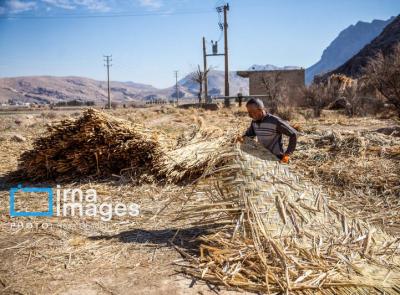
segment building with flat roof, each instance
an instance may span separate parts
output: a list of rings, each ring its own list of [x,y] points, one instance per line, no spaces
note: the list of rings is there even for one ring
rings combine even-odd
[[[279,70],[268,70],[254,71],[250,70],[246,71],[237,71],[237,75],[245,78],[249,78],[249,95],[266,95],[266,83],[278,85],[280,89],[284,89],[291,100],[295,100],[301,94],[302,90],[305,85],[305,71],[302,67],[301,69]]]

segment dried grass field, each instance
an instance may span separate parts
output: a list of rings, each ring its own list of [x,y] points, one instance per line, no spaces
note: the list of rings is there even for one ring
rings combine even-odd
[[[237,219],[237,208],[248,209],[248,204],[233,204],[226,196],[235,196],[246,185],[234,183],[227,169],[247,179],[246,163],[251,163],[263,170],[272,168],[259,159],[264,156],[250,152],[242,166],[228,162],[239,155],[232,154],[230,138],[242,133],[250,122],[244,107],[209,111],[201,109],[178,109],[171,106],[109,110],[104,118],[99,115],[105,130],[100,139],[82,124],[61,128],[57,121],[82,119],[83,110],[6,113],[0,113],[0,260],[0,294],[226,294],[254,292],[277,294],[295,292],[333,294],[340,286],[342,267],[340,254],[330,256],[336,267],[323,262],[323,255],[318,254],[319,260],[309,264],[304,260],[300,263],[288,257],[294,253],[292,240],[283,242],[284,261],[276,262],[265,274],[265,284],[255,277],[259,268],[257,254],[262,252],[258,247],[264,247],[262,226],[252,224],[249,213],[230,239],[225,238],[231,228],[226,225]],[[328,209],[339,217],[329,227],[343,226],[344,237],[339,229],[333,233],[346,249],[346,258],[361,250],[360,263],[370,263],[381,257],[390,271],[383,276],[389,285],[388,295],[400,292],[399,262],[400,206],[400,131],[380,129],[399,126],[395,119],[349,118],[335,111],[325,111],[319,119],[310,118],[306,110],[298,110],[290,123],[299,126],[298,146],[287,167],[294,176],[289,175],[281,190],[306,182],[322,192],[334,205]],[[99,216],[9,217],[9,189],[17,185],[79,188],[83,191],[94,188],[102,202],[140,204],[140,213],[137,217],[114,216],[108,221],[101,220]],[[310,232],[322,224],[319,216],[311,220],[308,227],[296,224],[293,215],[304,216],[318,210],[304,203],[301,211],[291,206],[291,198],[277,198],[277,216],[298,230],[299,226]],[[47,203],[34,194],[20,194],[16,204],[19,210],[41,210]],[[375,294],[358,288],[364,287],[356,277],[346,282],[349,294]],[[227,251],[229,249],[250,250],[246,259],[251,260],[254,268]],[[50,129],[57,135],[42,142],[41,158],[27,151],[38,148],[37,138],[48,136]],[[247,240],[233,241],[236,232],[260,237],[260,243],[249,244]],[[60,152],[77,151],[60,162],[51,162]],[[348,230],[348,216],[362,229]],[[286,226],[270,242],[283,234],[294,235]],[[346,244],[353,234],[359,236],[354,244]],[[331,251],[321,241],[318,251]],[[262,186],[257,178],[253,194]],[[364,282],[365,287],[375,286],[376,281]],[[329,233],[328,229],[320,227],[319,232]],[[276,254],[269,252],[267,261]],[[74,135],[74,144],[67,146]],[[305,271],[309,266],[315,274]],[[221,273],[227,273],[227,277],[219,277]],[[265,218],[257,213],[254,218]],[[364,230],[364,225],[375,229]],[[384,290],[377,287],[376,294]]]

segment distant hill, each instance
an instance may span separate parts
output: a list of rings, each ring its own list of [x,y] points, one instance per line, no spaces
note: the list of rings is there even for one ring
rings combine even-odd
[[[394,20],[394,16],[386,21],[380,20],[374,20],[370,23],[360,21],[355,24],[350,26],[339,33],[339,34],[323,52],[321,59],[317,63],[306,69],[306,82],[307,84],[311,83],[315,75],[326,73],[340,66],[357,53],[366,45],[379,35],[388,24]]]
[[[6,103],[10,100],[21,103],[25,102],[43,104],[75,100],[88,101],[93,101],[97,104],[105,104],[107,101],[107,83],[104,81],[99,81],[83,77],[30,76],[26,77],[0,78],[0,103]],[[110,81],[110,85],[112,98],[114,102],[123,103],[147,100],[153,98],[169,98],[175,91],[175,85],[164,89],[159,89],[149,85],[131,82],[124,82]],[[224,71],[213,71],[209,73],[208,85],[209,95],[219,95],[223,93],[224,89]],[[179,81],[179,89],[184,95],[181,94],[181,98],[192,97],[196,97],[198,92],[198,84],[191,80],[192,73],[188,75]],[[230,72],[230,91],[233,96],[241,89],[244,93],[248,93],[248,80],[237,76],[235,72]]]
[[[379,36],[378,36],[367,45],[360,51],[342,65],[334,70],[328,73],[327,75],[334,74],[344,74],[344,75],[357,78],[362,74],[363,68],[367,65],[369,60],[375,57],[378,52],[382,52],[383,56],[391,53],[393,49],[394,45],[400,42],[400,14],[392,22],[386,26]]]
[[[87,78],[79,77],[65,77],[43,76],[34,76],[32,77],[26,77],[4,78],[0,79],[0,102],[4,103],[10,100],[21,102],[27,102],[40,104],[74,100],[91,101],[95,101],[97,104],[106,103],[107,99],[107,83],[104,81],[99,81]],[[139,100],[147,93],[158,90],[150,85],[139,84],[130,82],[117,82],[113,81],[109,83],[114,101],[122,102]]]

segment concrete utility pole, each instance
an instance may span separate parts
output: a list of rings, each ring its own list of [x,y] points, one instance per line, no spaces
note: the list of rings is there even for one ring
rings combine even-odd
[[[219,13],[223,12],[224,18],[224,22],[223,24],[219,23],[221,30],[223,29],[224,33],[224,54],[222,54],[225,58],[225,98],[224,103],[226,107],[229,107],[230,103],[229,96],[229,76],[228,55],[228,28],[227,13],[229,10],[229,3],[225,4],[225,5],[218,7],[217,8],[218,13]],[[214,56],[217,55],[221,55],[219,54],[213,54]]]
[[[204,70],[203,68],[204,78],[204,86],[205,100],[204,100],[207,104],[208,92],[208,85],[207,68],[207,56],[206,52],[205,37],[203,37],[203,62]]]
[[[175,72],[174,70],[176,82],[175,88],[176,86],[176,93],[177,101],[177,105],[179,105],[179,95],[178,80],[178,71],[176,70]]]
[[[110,84],[109,73],[109,69],[112,65],[109,63],[112,61],[111,57],[113,56],[111,55],[107,56],[107,55],[104,56],[105,60],[103,60],[107,63],[103,66],[106,66],[107,68],[107,79],[108,97],[108,108],[111,109],[111,105],[110,90]]]
[[[207,73],[206,74],[207,66],[207,56],[225,56],[225,102],[224,100],[225,106],[229,107],[230,103],[229,98],[229,77],[228,54],[228,28],[227,15],[227,11],[229,11],[229,3],[225,4],[225,5],[217,7],[216,9],[219,14],[223,12],[224,16],[224,23],[219,23],[220,29],[224,31],[224,54],[218,54],[218,42],[219,40],[215,42],[211,41],[212,45],[212,54],[207,54],[205,47],[205,39],[203,36],[203,56],[204,62],[205,84],[204,82],[205,90],[205,95],[207,99],[208,92]]]
[[[224,27],[224,45],[225,65],[225,96],[228,97],[229,95],[229,81],[228,62],[228,29],[227,16],[227,12],[229,9],[229,5],[227,2],[227,4],[223,6],[224,16],[224,24],[223,29]]]

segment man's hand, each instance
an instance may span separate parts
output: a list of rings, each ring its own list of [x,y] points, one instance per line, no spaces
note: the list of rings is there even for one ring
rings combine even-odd
[[[235,142],[243,143],[244,139],[244,136],[240,135],[238,137],[237,135]]]
[[[288,164],[289,160],[289,155],[285,154],[282,156],[282,157],[280,162],[286,164]]]

